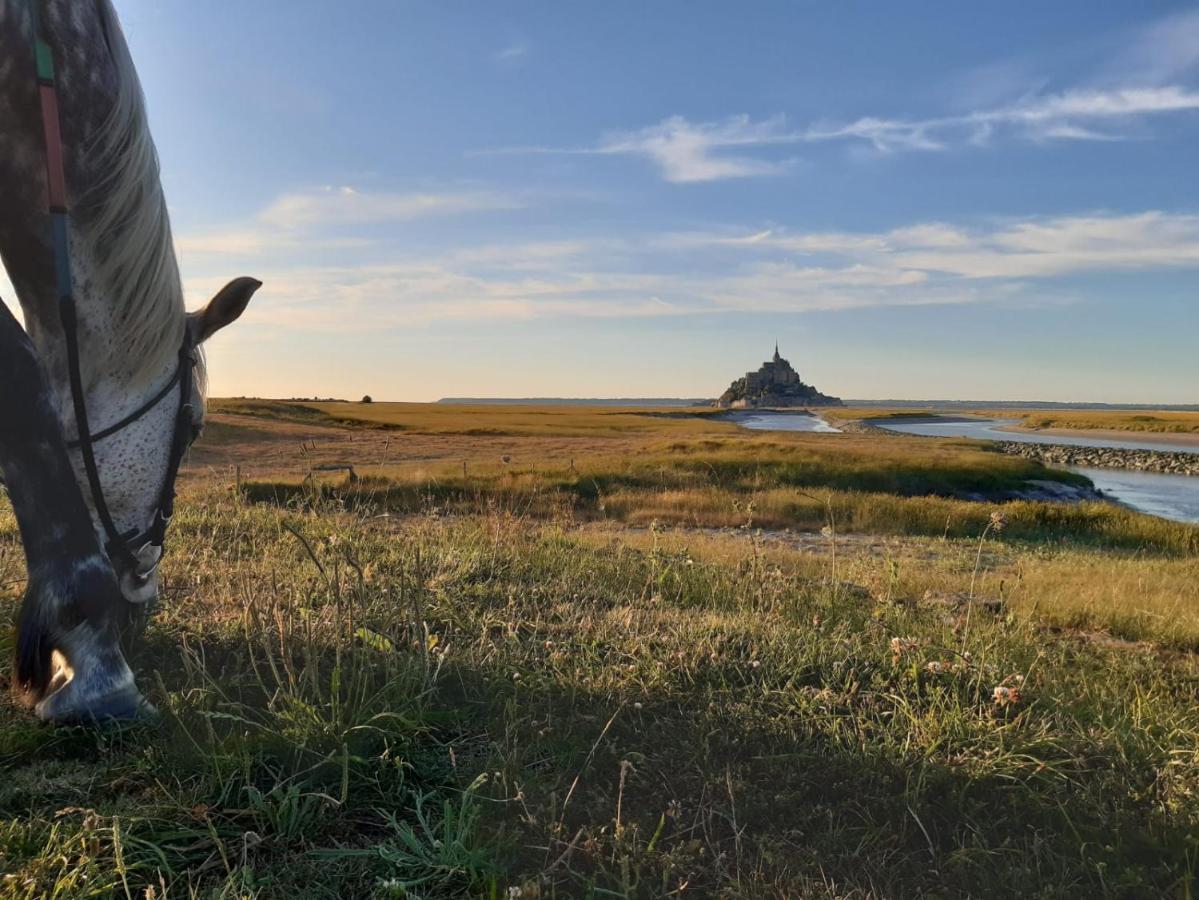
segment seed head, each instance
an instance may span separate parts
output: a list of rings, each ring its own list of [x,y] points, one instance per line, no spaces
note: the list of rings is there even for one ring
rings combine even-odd
[[[898,663],[902,657],[906,654],[916,651],[919,646],[918,642],[912,638],[892,637],[890,644],[893,663]]]

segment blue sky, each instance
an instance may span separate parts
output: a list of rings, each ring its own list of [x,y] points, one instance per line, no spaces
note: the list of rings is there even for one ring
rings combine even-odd
[[[211,384],[215,395],[332,395],[427,401],[444,395],[711,396],[770,354],[776,339],[807,381],[846,398],[1009,398],[1127,402],[1199,402],[1199,178],[1199,9],[1192,3],[711,3],[211,2],[117,0],[150,105],[190,305],[196,305],[229,276],[252,273],[267,283],[243,321],[212,342]]]

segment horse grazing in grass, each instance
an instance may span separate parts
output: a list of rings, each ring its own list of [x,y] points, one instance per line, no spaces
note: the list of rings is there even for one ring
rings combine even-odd
[[[187,314],[155,154],[136,72],[110,0],[0,0],[0,254],[23,310],[24,330],[0,298],[0,467],[19,525],[29,575],[18,624],[14,687],[43,720],[62,722],[133,718],[150,713],[121,649],[121,632],[132,611],[157,595],[157,575],[180,459],[202,424],[204,369],[199,347],[210,335],[239,317],[260,283],[247,277],[229,282],[204,309]]]

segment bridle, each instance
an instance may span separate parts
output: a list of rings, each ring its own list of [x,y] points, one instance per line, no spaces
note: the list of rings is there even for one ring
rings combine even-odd
[[[74,299],[63,295],[58,303],[67,345],[67,358],[73,407],[79,437],[67,443],[68,448],[79,449],[90,489],[94,508],[107,537],[105,549],[110,559],[141,582],[148,580],[161,560],[161,552],[148,568],[142,569],[139,556],[149,546],[163,548],[167,529],[174,512],[175,486],[182,458],[200,432],[194,417],[194,349],[186,329],[174,374],[163,388],[133,412],[116,423],[93,434],[90,430],[81,376]],[[179,388],[179,400],[166,474],[150,524],[142,530],[118,531],[107,505],[95,457],[94,447],[96,443],[123,430],[138,421],[158,405],[177,384]]]
[[[66,197],[64,159],[53,58],[53,54],[41,31],[38,0],[32,0],[37,78],[44,135],[52,250],[60,319],[66,343],[68,371],[77,438],[68,442],[68,448],[79,450],[95,510],[106,537],[105,549],[112,563],[143,583],[149,580],[161,559],[166,532],[174,510],[175,486],[182,458],[200,432],[194,416],[197,400],[193,374],[195,363],[195,347],[186,324],[175,370],[169,381],[142,405],[116,423],[93,433],[90,427],[82,381],[76,304],[73,294],[68,235],[69,212]],[[166,474],[150,524],[142,530],[119,531],[108,508],[95,456],[95,444],[139,421],[169,395],[178,384],[179,398]],[[148,546],[161,548],[157,558],[148,568],[142,569],[139,556]]]

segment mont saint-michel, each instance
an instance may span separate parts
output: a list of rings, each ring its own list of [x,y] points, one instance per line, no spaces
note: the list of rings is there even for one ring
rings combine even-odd
[[[726,408],[753,408],[827,406],[843,406],[841,399],[823,394],[814,387],[805,383],[787,359],[780,356],[777,342],[772,359],[765,361],[757,371],[750,372],[734,381],[726,391],[715,401],[715,405]]]

